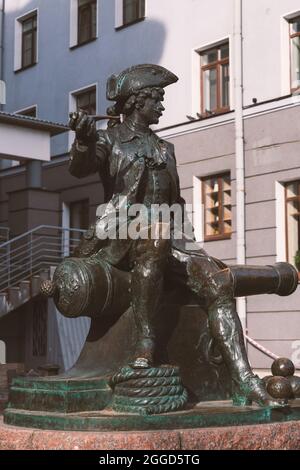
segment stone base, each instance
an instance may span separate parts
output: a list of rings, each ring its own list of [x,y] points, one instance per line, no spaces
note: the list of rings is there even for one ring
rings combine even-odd
[[[3,424],[2,418],[0,424],[0,450],[122,450],[189,450],[193,451],[210,450],[300,450],[300,421],[257,425],[221,427],[175,430],[150,431],[138,432],[105,432],[45,431],[15,427]]]
[[[114,411],[110,408],[99,411],[87,411],[78,413],[67,413],[43,411],[32,411],[8,407],[4,413],[4,422],[10,425],[24,427],[69,431],[144,431],[205,428],[219,426],[242,426],[250,424],[266,424],[278,422],[300,421],[300,400],[293,400],[288,407],[280,408],[263,408],[256,406],[237,407],[232,405],[232,401],[225,401],[203,402],[184,410],[163,414],[147,416],[142,416],[138,414]]]

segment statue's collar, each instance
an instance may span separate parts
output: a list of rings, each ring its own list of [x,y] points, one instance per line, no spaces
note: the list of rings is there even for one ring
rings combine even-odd
[[[151,129],[148,127],[142,126],[136,123],[129,119],[125,119],[127,120],[120,126],[120,137],[122,142],[128,142],[132,140],[136,137],[143,137],[151,135],[152,133]]]

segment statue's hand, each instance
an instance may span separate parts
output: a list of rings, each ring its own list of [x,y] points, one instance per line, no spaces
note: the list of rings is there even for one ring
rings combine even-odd
[[[76,132],[76,138],[80,143],[85,144],[96,141],[96,126],[95,121],[84,112],[80,111],[81,112],[73,112],[69,114],[69,126],[72,130]]]

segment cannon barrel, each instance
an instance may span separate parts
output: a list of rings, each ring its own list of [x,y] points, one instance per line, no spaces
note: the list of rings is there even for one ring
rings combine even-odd
[[[63,315],[69,317],[89,316],[93,318],[103,317],[112,313],[117,316],[125,311],[130,306],[130,288],[131,278],[130,273],[119,270],[106,262],[92,256],[88,258],[67,258],[57,267],[52,281],[43,281],[41,285],[41,293],[49,297],[53,297],[56,306]],[[296,290],[298,283],[298,273],[294,267],[287,263],[277,263],[273,266],[258,266],[236,265],[228,267],[231,273],[235,297],[263,294],[276,294],[282,296],[290,295]]]
[[[271,294],[273,293],[282,296],[287,296],[291,294],[296,290],[298,283],[298,272],[291,264],[280,262],[272,266],[271,265],[263,266],[234,265],[229,267],[232,275],[233,281],[234,296],[239,297],[263,294]]]

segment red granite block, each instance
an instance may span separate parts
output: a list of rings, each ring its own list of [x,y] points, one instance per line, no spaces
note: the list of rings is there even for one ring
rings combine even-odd
[[[182,449],[195,450],[278,450],[296,450],[300,449],[300,421],[294,421],[292,422],[278,423],[258,425],[252,425],[231,427],[185,430],[179,431],[181,441]]]
[[[286,449],[291,450],[300,449],[300,421],[270,424],[216,428],[188,429],[184,430],[131,432],[106,432],[46,431],[9,426],[0,421],[0,450],[198,450],[261,450],[282,450]]]

